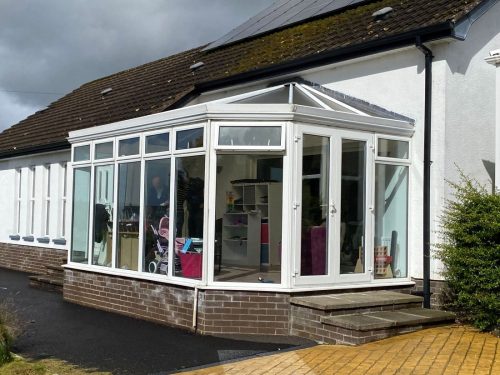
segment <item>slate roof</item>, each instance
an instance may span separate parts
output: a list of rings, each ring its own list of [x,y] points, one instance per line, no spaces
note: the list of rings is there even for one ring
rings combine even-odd
[[[96,80],[89,82],[49,105],[47,109],[37,112],[0,134],[0,158],[11,157],[17,155],[69,147],[66,138],[71,131],[151,114],[175,108],[201,91],[217,85],[229,84],[234,80],[248,80],[288,71],[296,71],[305,66],[316,65],[369,52],[411,44],[417,34],[422,35],[423,41],[451,35],[454,25],[475,8],[489,0],[382,0],[365,2],[357,6],[235,44],[204,52],[202,46]],[[377,22],[372,16],[373,12],[385,7],[390,7],[394,9],[386,19]],[[193,72],[189,66],[201,61],[205,64]],[[107,88],[113,89],[105,95],[100,93]]]

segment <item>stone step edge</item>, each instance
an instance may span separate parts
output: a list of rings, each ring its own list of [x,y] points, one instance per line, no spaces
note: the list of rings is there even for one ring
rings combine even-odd
[[[63,287],[63,280],[62,278],[58,278],[45,276],[39,276],[35,275],[33,276],[29,276],[30,282],[33,282],[47,284],[59,286]]]
[[[64,272],[64,268],[60,265],[59,265],[50,264],[45,266],[46,269],[52,270],[60,272]]]
[[[421,308],[413,308],[411,309],[404,309],[392,311],[383,311],[351,314],[322,317],[320,320],[323,324],[351,330],[362,331],[373,331],[399,327],[423,325],[452,322],[455,321],[455,314],[447,311],[432,310]],[[407,319],[401,321],[395,320],[393,315],[399,315]],[[350,322],[348,318],[358,318],[358,323]]]
[[[397,294],[402,295],[395,299],[391,298],[382,298],[377,301],[370,301],[362,302],[358,301],[354,302],[338,303],[339,302],[323,305],[319,303],[315,303],[307,300],[307,297],[292,297],[290,300],[290,304],[313,309],[325,311],[348,310],[365,309],[373,307],[405,305],[412,304],[422,304],[423,300],[423,297],[409,294],[397,293]]]

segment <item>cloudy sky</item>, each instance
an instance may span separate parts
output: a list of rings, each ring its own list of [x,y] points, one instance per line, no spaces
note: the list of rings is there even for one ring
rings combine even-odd
[[[0,0],[0,130],[7,128],[85,82],[215,40],[273,2],[273,0],[50,0]]]

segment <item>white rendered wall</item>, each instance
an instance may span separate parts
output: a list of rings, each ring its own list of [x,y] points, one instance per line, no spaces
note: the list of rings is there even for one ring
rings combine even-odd
[[[0,206],[2,210],[0,217],[0,242],[42,247],[65,248],[67,246],[55,245],[52,240],[62,237],[62,202],[61,198],[63,186],[63,165],[69,162],[70,156],[69,151],[65,151],[4,160],[0,161]],[[23,241],[22,237],[29,235],[29,213],[30,169],[34,165],[36,172],[34,223],[34,241]],[[48,244],[38,242],[36,238],[45,236],[46,215],[45,206],[45,187],[46,165],[50,165],[50,194],[51,200],[49,214],[49,232],[47,237],[51,240]],[[20,228],[19,232],[16,231],[16,170],[21,170],[21,193]],[[21,240],[10,240],[9,235],[20,234]],[[67,203],[66,219],[68,223],[69,208]],[[66,238],[69,229],[66,224]]]

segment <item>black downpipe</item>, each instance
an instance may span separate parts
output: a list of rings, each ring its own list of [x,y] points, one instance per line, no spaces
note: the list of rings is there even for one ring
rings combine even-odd
[[[430,308],[430,299],[431,295],[430,290],[430,192],[431,182],[430,184],[431,164],[431,149],[432,91],[432,66],[433,56],[432,52],[429,48],[422,44],[420,37],[416,38],[416,46],[425,56],[425,87],[424,132],[424,162],[423,185],[423,286],[424,308]]]

